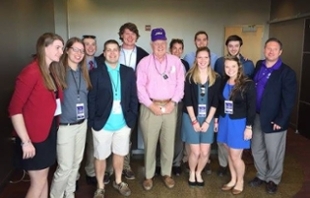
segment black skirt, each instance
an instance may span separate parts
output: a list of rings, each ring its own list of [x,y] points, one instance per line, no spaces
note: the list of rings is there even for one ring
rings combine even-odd
[[[46,140],[42,142],[38,143],[32,143],[35,148],[36,153],[34,157],[32,158],[27,159],[23,159],[23,153],[21,145],[21,140],[18,136],[16,139],[15,152],[15,160],[14,164],[17,169],[30,170],[41,170],[49,167],[56,163],[56,148],[57,134],[58,126],[57,121],[57,117],[54,117],[54,118],[51,125],[49,134]]]

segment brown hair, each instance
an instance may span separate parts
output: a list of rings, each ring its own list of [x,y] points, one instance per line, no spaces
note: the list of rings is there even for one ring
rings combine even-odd
[[[207,70],[208,75],[209,87],[211,87],[215,82],[217,76],[216,72],[212,69],[210,65],[211,63],[211,53],[208,47],[201,47],[203,48],[198,48],[196,52],[196,58],[198,54],[198,53],[204,51],[205,51],[208,53],[209,59],[209,64]],[[195,84],[201,84],[199,73],[200,73],[196,59],[193,66],[190,70],[189,70],[187,74],[189,77],[191,83],[191,79]]]
[[[244,74],[242,64],[237,56],[233,56],[229,55],[224,57],[224,63],[225,65],[225,61],[229,60],[230,61],[234,61],[236,62],[238,66],[238,70],[236,80],[235,78],[235,83],[234,87],[231,92],[230,97],[232,99],[235,97],[238,92],[240,92],[242,97],[245,90],[245,86],[246,82],[248,82],[251,80],[245,75]],[[229,77],[225,72],[225,75],[226,79],[229,79]]]
[[[173,39],[172,39],[169,45],[169,47],[170,51],[173,47],[175,43],[176,44],[177,43],[182,45],[182,49],[184,49],[184,44],[183,39],[179,39],[175,38]]]
[[[198,36],[199,35],[203,34],[203,35],[207,36],[206,37],[208,41],[208,34],[204,31],[201,30],[201,31],[196,32],[195,37],[194,35],[194,40],[196,40]]]
[[[43,77],[44,83],[47,89],[50,90],[56,90],[57,88],[56,86],[60,86],[64,88],[66,84],[64,80],[62,78],[64,72],[59,68],[59,64],[55,62],[53,62],[49,65],[46,64],[46,59],[45,48],[50,45],[56,40],[58,40],[64,43],[63,39],[58,35],[54,33],[45,33],[39,37],[37,41],[36,48],[36,54],[33,56],[37,59],[39,66],[40,71]],[[52,73],[53,77],[54,77],[57,84],[58,85],[55,85],[50,73]]]
[[[65,71],[67,71],[66,67],[68,67],[68,53],[67,55],[68,50],[72,47],[74,43],[81,43],[85,48],[85,46],[81,39],[80,39],[76,37],[71,37],[67,42],[65,46],[64,53],[61,59],[62,64],[65,69]],[[86,56],[84,56],[84,57],[80,63],[83,77],[87,84],[87,88],[89,89],[92,88],[91,82],[90,81],[88,69],[86,63]]]
[[[134,23],[130,23],[130,22],[124,24],[120,27],[119,32],[119,38],[122,42],[123,40],[122,36],[126,28],[127,29],[128,29],[136,34],[138,40],[139,36],[140,37],[138,28],[137,27]]]
[[[112,44],[114,44],[118,46],[118,50],[120,50],[120,47],[117,41],[113,39],[109,39],[111,40],[107,40],[104,44],[103,49],[104,47],[103,51],[105,52],[107,49],[107,45]]]

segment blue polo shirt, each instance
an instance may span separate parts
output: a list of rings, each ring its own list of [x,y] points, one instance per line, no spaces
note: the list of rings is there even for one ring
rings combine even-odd
[[[108,65],[107,61],[105,64],[106,64],[107,69],[110,79],[112,88],[113,98],[113,105],[111,111],[111,112],[106,123],[103,128],[104,130],[111,131],[111,132],[116,131],[126,126],[126,122],[124,116],[121,106],[120,101],[121,103],[121,88],[120,69],[120,65],[119,63],[115,69],[114,69]]]

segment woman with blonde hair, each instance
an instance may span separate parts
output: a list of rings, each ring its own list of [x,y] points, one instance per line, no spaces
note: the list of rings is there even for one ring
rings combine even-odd
[[[213,119],[218,103],[218,92],[220,84],[220,78],[212,69],[210,65],[211,62],[210,57],[210,50],[206,47],[197,49],[196,54],[196,59],[194,65],[187,74],[185,82],[185,90],[184,101],[185,107],[183,110],[182,132],[184,141],[190,145],[189,164],[190,170],[188,184],[191,186],[203,186],[204,182],[201,173],[207,162],[210,154],[210,146],[213,142],[213,127],[214,123]]]
[[[243,74],[242,65],[237,56],[228,56],[224,58],[224,65],[225,77],[222,82],[219,97],[219,105],[215,121],[215,131],[218,131],[217,141],[224,144],[228,152],[228,159],[231,179],[227,184],[223,185],[222,190],[227,191],[232,190],[233,195],[239,194],[243,191],[244,179],[245,165],[242,159],[242,155],[243,149],[247,149],[250,148],[250,141],[252,137],[252,127],[256,113],[256,94],[254,82]]]
[[[16,136],[16,154],[19,163],[18,166],[27,171],[30,177],[30,186],[25,198],[33,198],[48,197],[48,175],[49,167],[55,163],[56,159],[56,136],[58,125],[58,115],[61,113],[60,108],[60,99],[62,99],[62,89],[65,85],[64,79],[61,78],[62,69],[54,62],[58,62],[63,52],[63,40],[59,35],[52,33],[44,33],[37,41],[35,59],[21,71],[17,78],[14,92],[8,109],[14,128],[14,136]]]
[[[85,60],[85,50],[84,45],[81,39],[74,37],[68,40],[65,46],[64,53],[61,59],[61,62],[66,72],[66,87],[64,91],[64,99],[62,103],[62,113],[60,117],[60,124],[57,137],[57,158],[58,166],[55,172],[51,187],[50,198],[70,197],[74,197],[74,193],[76,188],[76,180],[80,164],[83,158],[86,139],[88,111],[87,104],[88,91],[91,87],[87,66]]]

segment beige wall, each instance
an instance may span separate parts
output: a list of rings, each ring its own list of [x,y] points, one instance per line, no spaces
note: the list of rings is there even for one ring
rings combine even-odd
[[[154,1],[138,0],[132,0],[128,1],[120,0],[68,0],[68,32],[69,36],[80,36],[84,34],[95,34],[98,38],[99,49],[97,55],[101,53],[103,43],[108,39],[118,39],[117,33],[120,26],[124,23],[129,21],[136,23],[140,31],[141,37],[138,41],[138,44],[150,52],[150,32],[144,30],[145,25],[150,25],[153,27],[162,27],[167,31],[167,35],[169,40],[175,37],[183,38],[185,42],[185,51],[187,52],[195,50],[193,39],[194,34],[199,30],[204,30],[208,32],[210,38],[210,42],[209,46],[211,50],[220,55],[223,54],[224,27],[230,25],[248,25],[259,24],[266,25],[264,39],[265,41],[269,31],[267,23],[269,19],[270,5],[270,0],[240,0],[236,1],[226,0],[217,1],[213,0],[158,0]],[[56,27],[60,24],[56,23]]]

